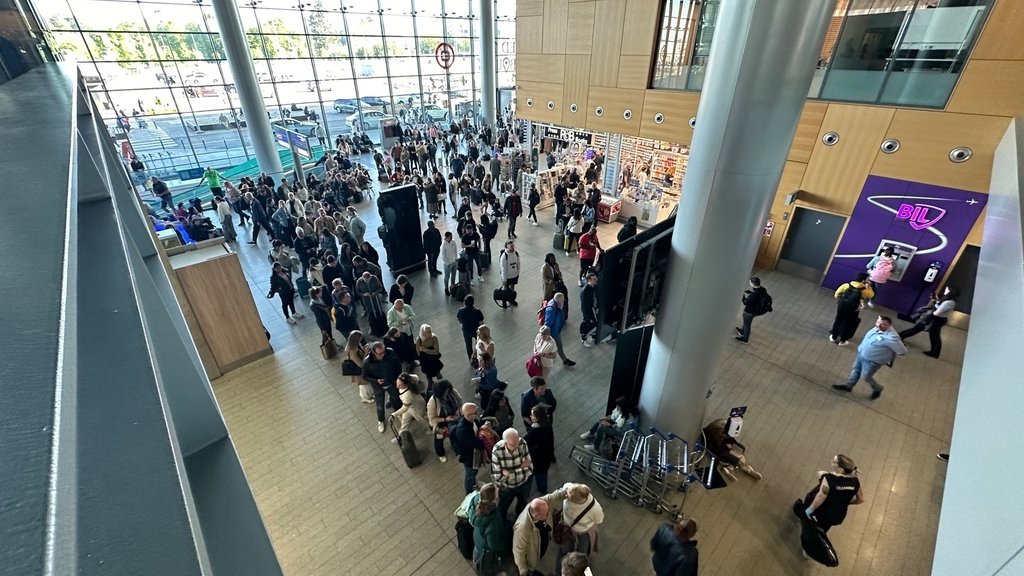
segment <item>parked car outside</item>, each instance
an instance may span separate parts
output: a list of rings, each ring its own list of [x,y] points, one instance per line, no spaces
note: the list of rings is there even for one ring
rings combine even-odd
[[[350,113],[358,110],[359,102],[354,99],[335,99],[333,106],[334,110],[338,113]]]
[[[364,131],[374,129],[379,129],[381,120],[385,117],[384,113],[378,110],[366,110],[364,109],[362,113],[362,123],[360,124],[359,112],[353,113],[346,118],[346,123],[351,127],[353,131]]]
[[[449,114],[449,110],[433,104],[429,104],[420,110],[418,115],[421,122],[443,122],[448,120]]]
[[[309,137],[316,137],[317,124],[313,122],[300,121],[289,118],[285,118],[271,122],[272,126],[279,126]]]

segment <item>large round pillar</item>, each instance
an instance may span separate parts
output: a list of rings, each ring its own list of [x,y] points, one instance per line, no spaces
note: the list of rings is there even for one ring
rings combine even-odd
[[[494,126],[496,121],[496,105],[497,81],[496,77],[494,0],[479,0],[480,34],[480,41],[479,52],[480,56],[481,100],[481,107],[480,114],[483,123],[489,126]]]
[[[695,438],[703,422],[707,394],[714,381],[724,346],[742,345],[734,341],[733,326],[764,227],[811,82],[835,0],[731,0],[722,3],[710,53],[684,185],[674,229],[668,277],[659,308],[641,393],[641,412],[645,421],[689,439]],[[752,340],[757,347],[757,324],[756,320]]]
[[[283,174],[283,169],[251,59],[236,2],[232,0],[212,0],[221,39],[236,88],[241,107],[246,120],[246,125],[260,169],[279,182]]]

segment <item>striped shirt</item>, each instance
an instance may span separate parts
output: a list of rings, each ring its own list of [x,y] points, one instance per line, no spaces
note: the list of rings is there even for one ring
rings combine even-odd
[[[506,442],[502,440],[496,443],[492,451],[491,469],[494,482],[504,489],[514,489],[529,480],[532,474],[532,460],[527,468],[523,468],[524,461],[530,460],[529,450],[525,441],[520,439],[518,449],[513,453],[506,446]],[[505,476],[503,471],[508,471],[509,475]]]

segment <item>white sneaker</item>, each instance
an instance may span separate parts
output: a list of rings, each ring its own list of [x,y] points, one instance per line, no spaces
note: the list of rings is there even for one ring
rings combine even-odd
[[[398,438],[396,437],[391,439],[391,443],[396,444],[398,443]]]
[[[829,341],[833,343],[837,343],[837,340],[830,334],[828,338],[829,338]]]
[[[583,346],[586,348],[590,348],[593,346],[592,345],[589,339],[584,339],[582,342]]]
[[[446,463],[447,461],[447,457],[445,456],[441,456],[437,459],[442,463]]]
[[[292,317],[288,317],[286,320],[289,324],[296,324],[296,320]]]
[[[569,252],[567,251],[565,251],[565,256],[567,257],[569,256]]]
[[[304,317],[304,315],[298,312],[294,312],[292,315],[293,319],[294,318],[300,319]]]
[[[843,347],[845,347],[849,345],[849,341],[842,341],[838,343],[838,346]]]
[[[373,404],[376,402],[372,399],[361,399],[361,402],[365,404]]]
[[[385,425],[384,422],[378,422],[378,429],[379,433],[383,433],[385,429]]]

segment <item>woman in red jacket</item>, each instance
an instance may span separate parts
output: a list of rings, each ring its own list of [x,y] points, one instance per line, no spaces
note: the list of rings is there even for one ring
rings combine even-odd
[[[580,287],[584,286],[586,274],[592,267],[599,253],[602,249],[599,243],[596,227],[590,227],[580,238],[578,243],[580,262],[580,271],[578,283]]]

